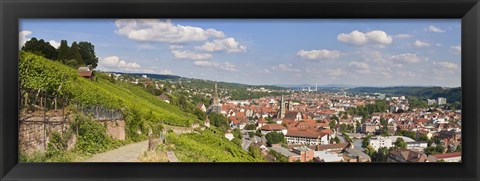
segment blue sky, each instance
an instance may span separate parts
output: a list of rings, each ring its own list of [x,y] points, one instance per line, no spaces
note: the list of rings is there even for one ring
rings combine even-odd
[[[108,19],[21,19],[20,24],[19,40],[21,44],[33,37],[50,41],[53,46],[57,46],[61,40],[67,40],[70,45],[74,41],[88,41],[94,44],[97,55],[100,59],[97,69],[107,71],[167,74],[220,81],[254,84],[340,84],[371,86],[423,85],[435,85],[449,87],[460,87],[460,19],[438,20],[278,20],[196,19],[156,19],[140,20],[130,19],[126,20]]]

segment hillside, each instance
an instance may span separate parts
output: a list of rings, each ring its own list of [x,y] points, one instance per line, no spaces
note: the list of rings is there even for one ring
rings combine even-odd
[[[265,160],[261,157],[254,157],[251,153],[244,150],[239,146],[234,143],[229,141],[223,136],[223,132],[213,129],[207,128],[199,134],[197,133],[192,133],[179,135],[179,136],[173,133],[168,133],[166,139],[169,144],[173,144],[174,148],[172,149],[178,157],[182,162],[262,162]]]
[[[167,103],[145,91],[141,87],[118,81],[113,81],[107,76],[101,73],[97,73],[94,82],[77,75],[77,70],[67,66],[57,61],[53,61],[27,52],[20,52],[19,75],[21,82],[21,88],[28,89],[46,91],[49,95],[67,96],[72,105],[81,106],[99,106],[111,109],[117,109],[122,111],[127,123],[127,137],[132,138],[137,138],[143,135],[137,135],[136,131],[140,129],[145,134],[149,128],[154,128],[162,123],[177,126],[189,126],[198,119],[195,116],[182,111],[175,106]]]
[[[375,87],[360,87],[348,89],[347,92],[354,93],[380,93],[392,95],[416,96],[420,98],[427,99],[434,99],[439,97],[443,97],[447,98],[448,102],[457,102],[461,101],[461,94],[462,92],[461,87],[453,88],[431,87],[410,87],[404,86],[406,87],[381,87],[383,88]]]

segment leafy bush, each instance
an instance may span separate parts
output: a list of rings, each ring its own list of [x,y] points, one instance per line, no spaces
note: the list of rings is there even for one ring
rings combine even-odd
[[[106,128],[100,123],[88,117],[82,115],[78,115],[74,123],[75,127],[77,127],[78,131],[78,139],[75,148],[78,151],[85,154],[90,155],[102,152],[121,146],[122,142],[115,140],[108,136],[106,132]]]

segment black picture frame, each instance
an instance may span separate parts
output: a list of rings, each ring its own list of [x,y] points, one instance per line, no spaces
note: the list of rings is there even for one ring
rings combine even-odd
[[[479,81],[480,59],[480,4],[478,0],[273,0],[161,0],[154,1],[148,0],[137,1],[133,0],[112,1],[106,0],[37,0],[0,0],[1,31],[0,40],[1,45],[0,80],[1,93],[0,98],[0,180],[7,180],[409,180],[460,180],[467,181],[479,180],[479,165],[480,97]],[[121,163],[18,163],[18,46],[19,18],[335,18],[359,18],[406,19],[425,18],[430,19],[453,18],[462,19],[462,53],[462,113],[463,125],[462,136],[463,140],[462,163],[426,163],[399,164],[377,163],[330,163],[326,164],[294,163]]]

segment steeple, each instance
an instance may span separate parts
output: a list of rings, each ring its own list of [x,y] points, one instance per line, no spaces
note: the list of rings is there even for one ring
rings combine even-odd
[[[215,90],[213,103],[214,105],[218,105],[219,103],[218,98],[217,83],[215,83]]]
[[[280,107],[280,113],[279,117],[282,118],[286,117],[285,116],[285,104],[283,95],[281,96]]]
[[[215,88],[214,92],[215,91],[213,99],[213,104],[211,105],[210,112],[219,113],[221,113],[222,109],[222,107],[219,100],[217,87],[217,83],[215,83]]]

